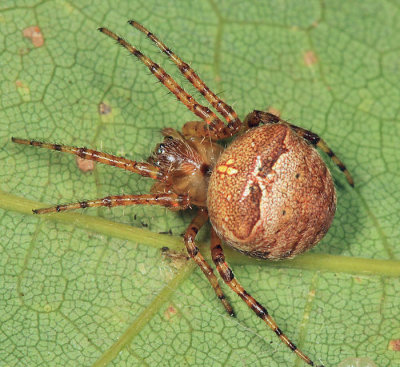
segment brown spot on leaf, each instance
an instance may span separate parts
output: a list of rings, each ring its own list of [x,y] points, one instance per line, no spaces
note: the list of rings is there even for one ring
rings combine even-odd
[[[24,37],[29,38],[34,46],[37,47],[42,47],[44,43],[44,38],[40,28],[37,26],[30,26],[32,27],[24,28],[23,33]]]
[[[315,55],[314,51],[306,51],[304,55],[304,61],[305,65],[309,67],[310,66],[314,65],[318,60],[316,54]]]
[[[80,157],[76,157],[76,162],[78,167],[82,172],[86,172],[93,171],[95,168],[96,164],[94,161],[85,159]]]
[[[164,315],[164,316],[166,320],[170,320],[171,318],[177,314],[177,309],[173,306],[171,305],[165,310]]]
[[[391,340],[390,340],[389,344],[388,349],[392,351],[400,351],[400,339],[393,339]]]
[[[24,101],[29,101],[30,99],[30,91],[29,86],[22,81],[20,80],[16,80],[15,83],[17,90],[21,97]]]
[[[111,106],[106,104],[107,103],[101,102],[99,105],[99,113],[102,115],[106,115],[110,113],[111,113],[112,109]]]

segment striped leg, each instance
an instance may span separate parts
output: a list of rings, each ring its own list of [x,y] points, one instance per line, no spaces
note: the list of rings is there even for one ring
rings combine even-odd
[[[149,177],[153,179],[159,179],[161,178],[158,167],[146,162],[138,162],[126,159],[127,158],[120,157],[86,148],[79,148],[71,146],[47,143],[32,140],[22,139],[12,137],[12,141],[15,143],[34,146],[69,153],[85,159],[94,161],[120,168],[139,174],[145,177]]]
[[[114,33],[106,28],[103,27],[98,30],[113,39],[135,56],[144,64],[148,67],[151,72],[158,78],[160,82],[174,94],[177,98],[180,101],[192,112],[206,122],[204,128],[208,135],[215,139],[220,139],[220,137],[225,135],[228,128],[209,108],[199,104],[198,102],[181,87],[177,84],[173,78],[162,69],[159,65],[155,63],[149,58],[143,54],[136,48]]]
[[[170,49],[152,33],[142,25],[131,19],[128,23],[145,34],[146,34],[148,38],[156,44],[159,49],[163,52],[173,61],[180,71],[186,78],[205,98],[225,119],[228,123],[228,131],[225,132],[226,136],[220,137],[220,139],[234,135],[238,131],[241,126],[241,122],[232,107],[227,104],[212,92],[189,65],[182,60]]]
[[[85,201],[62,205],[59,205],[52,207],[32,210],[36,214],[44,214],[93,207],[112,207],[119,206],[142,205],[158,205],[177,210],[188,209],[190,202],[188,196],[177,195],[172,193],[170,194],[154,194],[132,195],[110,196],[95,200]]]
[[[226,310],[230,316],[234,316],[234,312],[231,306],[227,300],[218,283],[218,281],[210,266],[203,257],[195,243],[195,238],[197,234],[200,229],[206,222],[208,218],[207,212],[205,208],[200,208],[196,216],[192,221],[186,231],[184,236],[184,240],[188,254],[197,264],[203,272],[212,286],[217,296],[221,301]]]
[[[325,141],[316,134],[310,131],[294,125],[289,123],[286,121],[279,118],[279,117],[267,112],[259,111],[255,110],[246,116],[243,129],[246,130],[253,127],[256,127],[260,124],[278,123],[278,122],[286,124],[294,131],[300,136],[310,143],[319,148],[329,156],[332,160],[344,174],[349,184],[354,188],[354,181],[351,175],[343,163],[328,146]]]
[[[259,317],[265,321],[265,322],[288,347],[309,365],[315,366],[314,362],[295,346],[285,334],[281,330],[269,314],[265,307],[264,307],[249,294],[244,289],[241,285],[235,278],[233,273],[229,266],[225,261],[225,259],[221,245],[221,241],[213,228],[211,234],[211,252],[213,260],[222,278],[229,287],[238,294],[255,313]],[[324,367],[323,365],[318,367]]]

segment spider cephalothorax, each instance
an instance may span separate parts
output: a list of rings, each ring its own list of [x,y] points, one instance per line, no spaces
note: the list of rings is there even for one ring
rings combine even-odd
[[[326,233],[332,221],[336,206],[336,196],[331,176],[326,166],[316,151],[315,146],[326,152],[344,173],[350,185],[353,186],[353,179],[343,164],[321,138],[312,132],[291,124],[270,113],[255,110],[248,115],[242,123],[234,110],[211,91],[188,64],[184,62],[143,26],[134,21],[129,21],[131,25],[144,33],[174,62],[181,72],[225,120],[226,124],[209,108],[200,104],[171,78],[161,67],[117,35],[106,28],[98,29],[115,40],[146,65],[159,80],[166,87],[202,121],[186,122],[181,133],[173,129],[163,129],[164,139],[147,162],[139,162],[89,149],[63,145],[45,143],[25,139],[11,138],[16,143],[43,147],[72,154],[87,159],[118,167],[156,180],[150,194],[109,196],[100,199],[33,210],[39,214],[99,206],[135,205],[139,204],[160,205],[175,210],[182,210],[196,206],[199,210],[184,234],[184,240],[188,253],[205,274],[228,313],[233,316],[233,309],[226,299],[210,266],[205,260],[194,241],[199,229],[211,218],[211,248],[212,258],[221,277],[276,334],[287,346],[308,364],[314,366],[314,362],[296,347],[277,325],[264,307],[245,291],[237,280],[226,262],[221,245],[221,239],[237,250],[256,257],[276,259],[294,256],[314,246]],[[225,150],[217,141],[237,135],[241,135]]]
[[[180,195],[188,195],[191,203],[198,206],[206,206],[208,183],[213,168],[223,149],[220,145],[209,140],[196,137],[186,137],[175,130],[169,128],[163,130],[164,140],[156,149],[154,153],[148,161],[158,167],[160,171],[161,180],[153,185],[152,192],[165,192],[174,193]]]

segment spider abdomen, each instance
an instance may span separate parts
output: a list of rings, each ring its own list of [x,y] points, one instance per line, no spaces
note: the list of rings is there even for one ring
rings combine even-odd
[[[251,129],[232,143],[222,154],[214,169],[209,182],[207,204],[212,225],[216,231],[226,243],[238,250],[252,256],[273,259],[292,257],[307,250],[320,241],[330,227],[336,208],[336,197],[334,185],[329,170],[315,149],[307,143],[285,124],[270,124]]]

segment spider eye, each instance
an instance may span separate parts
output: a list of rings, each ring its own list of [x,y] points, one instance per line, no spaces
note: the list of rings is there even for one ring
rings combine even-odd
[[[163,154],[165,151],[165,145],[162,143],[161,143],[158,148],[156,153],[159,154]]]

